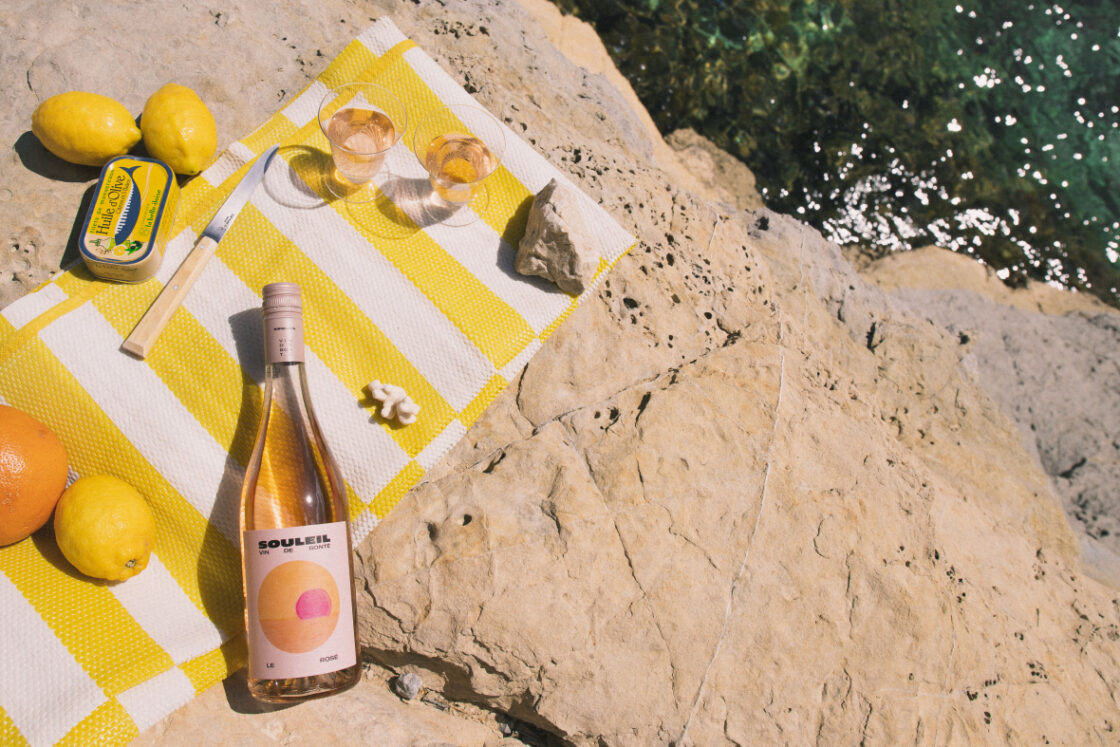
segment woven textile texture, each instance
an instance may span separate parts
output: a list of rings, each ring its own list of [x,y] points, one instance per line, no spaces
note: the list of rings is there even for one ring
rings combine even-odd
[[[68,449],[72,475],[116,474],[145,494],[155,514],[158,538],[148,569],[123,584],[99,584],[75,572],[60,554],[48,529],[0,551],[0,744],[121,744],[245,664],[238,519],[239,490],[260,414],[264,369],[259,309],[262,286],[273,281],[297,282],[302,288],[309,385],[319,420],[346,481],[355,542],[359,542],[463,434],[582,299],[559,292],[553,285],[514,273],[513,258],[534,194],[560,173],[509,130],[503,164],[490,180],[476,220],[465,228],[423,222],[411,201],[427,175],[407,146],[411,132],[392,152],[375,201],[357,204],[328,198],[329,146],[317,123],[318,104],[328,89],[346,81],[371,80],[396,92],[417,122],[426,110],[474,100],[387,18],[363,32],[296,98],[184,187],[161,268],[153,280],[131,286],[97,280],[80,264],[0,312],[0,400],[28,412],[58,433]],[[120,352],[122,342],[192,247],[200,232],[258,154],[277,143],[280,152],[184,302],[144,361]],[[381,420],[365,386],[374,379],[402,386],[422,408],[417,423],[404,428]],[[599,281],[635,240],[585,195],[586,218],[602,244]]]

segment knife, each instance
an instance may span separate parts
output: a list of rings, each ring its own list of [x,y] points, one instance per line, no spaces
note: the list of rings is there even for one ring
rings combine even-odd
[[[278,150],[278,146],[273,146],[260,155],[236,187],[215,213],[212,219],[202,232],[194,247],[123,343],[120,349],[142,358],[146,356],[217,248],[220,241],[262,179],[271,160]]]

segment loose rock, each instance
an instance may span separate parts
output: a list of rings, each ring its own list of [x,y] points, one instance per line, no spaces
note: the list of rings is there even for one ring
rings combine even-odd
[[[404,673],[394,679],[391,686],[395,694],[406,700],[412,700],[417,697],[422,687],[422,680],[420,676],[414,673]]]
[[[522,274],[539,276],[556,283],[561,290],[574,295],[582,293],[595,275],[600,257],[597,238],[585,222],[577,190],[569,184],[553,179],[536,195],[529,217],[525,235],[520,242],[514,268]]]

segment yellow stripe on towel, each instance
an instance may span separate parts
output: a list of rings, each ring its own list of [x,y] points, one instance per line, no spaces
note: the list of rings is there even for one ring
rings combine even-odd
[[[536,336],[525,319],[425,233],[417,231],[405,241],[391,236],[392,226],[376,206],[366,204],[349,208],[355,216],[357,230],[427,297],[487,358],[498,370],[506,365]]]
[[[160,339],[145,359],[169,390],[220,445],[243,467],[247,464],[255,436],[255,426],[261,415],[261,395],[259,387],[246,376],[242,368],[186,309],[181,308],[172,316]],[[101,314],[123,337],[128,335],[136,319],[148,308],[139,297],[123,289],[103,295],[94,302]]]
[[[254,207],[249,205],[242,212],[236,225],[223,241],[222,260],[254,293],[262,293],[264,284],[274,277],[298,278],[304,298],[304,331],[307,344],[354,396],[355,401],[367,399],[362,390],[370,381],[372,371],[386,372],[424,409],[425,417],[407,429],[390,429],[389,434],[410,456],[415,454],[454,417],[454,412],[446,401],[342,290],[297,246],[281,233]]]
[[[19,731],[15,724],[7,714],[2,705],[0,705],[0,744],[10,747],[23,747],[29,744]]]
[[[384,518],[389,512],[423,475],[425,471],[416,461],[410,461],[389,483],[370,504],[370,510],[380,519]]]
[[[4,548],[0,555],[0,570],[20,591],[91,678],[107,695],[115,695],[173,666],[173,660],[139,625],[105,585],[93,582],[72,568],[49,534],[36,534],[34,540],[19,542]],[[75,607],[82,610],[84,618],[97,624],[70,625],[70,614]]]
[[[247,664],[247,651],[244,633],[240,633],[213,650],[179,665],[179,667],[189,679],[197,694],[208,688],[216,681],[223,678],[230,672],[236,671]]]
[[[322,176],[316,161],[292,158],[291,165],[303,181],[313,188],[377,250],[428,297],[431,302],[499,369],[515,357],[535,336],[525,319],[450,255],[443,248],[403,215],[387,217],[378,203],[347,203],[333,197],[322,185]],[[330,146],[316,125],[305,125],[299,137],[314,150],[325,153]],[[399,221],[408,221],[402,227]]]
[[[156,549],[164,565],[197,608],[224,631],[240,630],[243,624],[239,573],[231,577],[240,567],[240,549],[229,542],[159,474],[81,386],[80,382],[58,361],[43,342],[37,338],[23,346],[17,354],[0,361],[0,395],[13,406],[28,413],[59,433],[87,433],[87,438],[70,438],[66,443],[71,466],[82,475],[113,474],[137,488],[149,501],[156,524]]]
[[[139,731],[132,719],[118,701],[111,699],[97,708],[94,712],[77,724],[63,739],[56,743],[56,747],[85,747],[89,745],[110,744],[123,744],[139,736]]]
[[[239,141],[253,153],[259,154],[274,144],[285,142],[292,138],[297,130],[296,126],[284,116],[275,116],[249,135]]]
[[[533,193],[526,187],[505,167],[500,166],[486,181],[489,201],[479,216],[511,245],[515,246],[523,234]],[[403,57],[385,65],[376,82],[390,90],[402,99],[417,123],[431,110],[444,110],[448,107],[427,85]],[[415,127],[410,125],[409,137],[400,144],[405,148],[412,150],[411,134]]]
[[[334,61],[316,78],[330,89],[352,81],[375,81],[380,75],[383,69],[397,60],[407,51],[417,45],[412,40],[406,39],[396,44],[384,54],[379,57],[375,55],[360,41],[356,39],[349,43]]]
[[[106,284],[97,282],[84,266],[79,266],[59,277],[58,282],[65,280],[70,282],[71,292],[66,300],[57,304],[24,325],[17,331],[13,330],[8,322],[0,315],[0,333],[7,337],[0,347],[0,360],[18,347],[37,335],[47,325],[76,308],[105,290]]]

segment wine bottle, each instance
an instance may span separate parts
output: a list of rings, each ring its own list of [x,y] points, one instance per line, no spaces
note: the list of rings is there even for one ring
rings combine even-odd
[[[268,702],[289,702],[333,694],[354,685],[360,677],[350,537],[345,486],[312,409],[305,368],[300,288],[294,283],[272,283],[263,288],[263,312],[266,359],[266,378],[261,421],[241,491],[241,532],[248,649],[248,689],[255,698]]]

